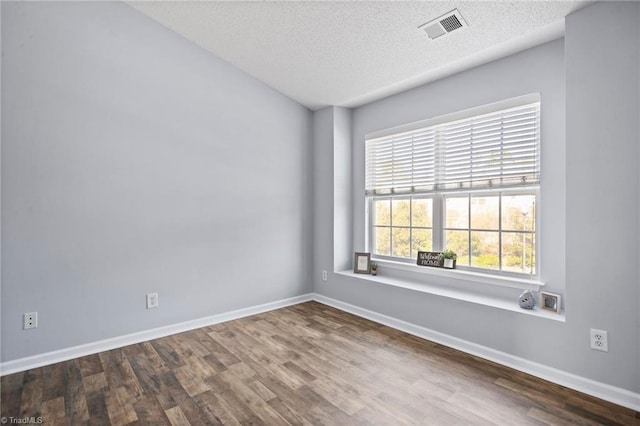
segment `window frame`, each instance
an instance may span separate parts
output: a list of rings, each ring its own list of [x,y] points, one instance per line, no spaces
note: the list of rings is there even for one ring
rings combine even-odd
[[[528,278],[534,280],[539,280],[540,260],[539,252],[540,246],[539,237],[540,233],[540,216],[539,212],[540,186],[535,187],[521,188],[505,188],[493,190],[489,190],[448,193],[442,193],[442,240],[442,249],[444,249],[445,234],[448,229],[453,229],[445,227],[445,206],[444,199],[448,196],[467,196],[471,205],[471,197],[494,196],[498,196],[500,200],[498,208],[498,229],[489,229],[473,228],[471,225],[471,215],[469,215],[469,228],[459,228],[470,233],[475,232],[497,232],[499,236],[498,242],[499,256],[499,269],[486,268],[470,265],[461,265],[459,262],[456,267],[465,270],[473,272],[499,275],[517,278]],[[522,272],[507,270],[504,269],[502,257],[503,253],[503,233],[515,233],[528,235],[532,235],[535,241],[533,254],[535,258],[533,265],[534,272]],[[534,219],[532,231],[528,231],[504,229],[502,218],[502,197],[517,196],[519,195],[530,195],[534,197],[533,212]],[[469,235],[469,245],[471,245],[471,235]],[[472,255],[470,246],[469,248],[469,256]]]
[[[436,194],[406,194],[397,196],[385,195],[367,197],[367,220],[368,228],[366,234],[368,243],[366,245],[370,253],[374,256],[374,249],[376,235],[375,228],[386,226],[387,225],[376,225],[373,223],[374,219],[375,209],[373,205],[377,200],[388,200],[392,203],[395,200],[432,199],[432,222],[431,227],[417,226],[415,227],[411,224],[408,226],[401,225],[393,226],[393,208],[391,205],[391,215],[390,219],[391,223],[388,225],[391,233],[394,228],[408,228],[412,236],[413,228],[422,229],[430,229],[432,232],[432,242],[437,238],[441,238],[442,233],[438,232],[435,228],[437,211],[442,209],[436,208]],[[385,255],[375,254],[377,260],[385,260],[407,262],[412,260],[406,258],[389,255]],[[412,245],[409,252],[413,251]],[[414,216],[410,213],[410,219]],[[389,250],[392,252],[392,245]],[[410,201],[409,206],[413,205]]]
[[[445,222],[445,201],[446,196],[455,197],[491,196],[531,195],[535,196],[533,231],[527,231],[526,234],[531,234],[535,240],[534,249],[535,262],[533,263],[535,272],[531,273],[511,271],[502,269],[502,234],[511,232],[522,233],[517,230],[504,230],[502,225],[501,206],[499,208],[499,226],[497,230],[488,230],[499,234],[500,265],[501,269],[493,269],[474,266],[457,264],[456,268],[468,272],[523,279],[539,280],[540,276],[540,186],[523,188],[504,188],[500,189],[458,192],[446,192],[430,194],[415,194],[409,195],[405,194],[397,196],[387,195],[366,197],[367,224],[366,237],[366,247],[376,261],[387,261],[414,265],[416,260],[414,256],[407,258],[388,255],[375,254],[375,230],[376,226],[374,222],[375,209],[374,204],[375,200],[414,199],[432,199],[432,247],[431,251],[443,251],[446,231]],[[463,230],[468,231],[489,231],[485,229],[477,229],[469,227]],[[392,223],[388,226],[392,231],[394,227]],[[414,228],[405,226],[396,226],[400,228]],[[425,229],[425,227],[415,227],[419,229]]]
[[[376,226],[374,222],[374,201],[387,198],[391,204],[394,199],[432,199],[432,251],[443,251],[445,238],[445,198],[449,196],[464,196],[499,195],[502,200],[503,194],[524,195],[531,195],[535,197],[534,211],[535,219],[533,232],[529,233],[534,237],[534,252],[535,260],[533,264],[535,272],[531,273],[503,270],[502,249],[503,251],[502,237],[505,232],[501,219],[499,225],[499,269],[491,269],[468,265],[456,265],[462,271],[480,276],[501,278],[522,281],[538,282],[541,276],[541,268],[542,260],[540,255],[541,239],[540,219],[541,215],[540,204],[541,195],[540,164],[541,152],[540,112],[542,107],[539,93],[530,94],[441,116],[371,133],[365,136],[365,146],[368,141],[438,125],[519,107],[538,102],[537,141],[538,181],[534,184],[503,186],[480,188],[466,188],[454,189],[436,188],[426,192],[404,193],[369,193],[365,190],[365,246],[372,254],[372,259],[391,265],[415,265],[415,257],[413,251],[413,240],[409,240],[411,258],[393,256],[393,244],[390,238],[389,255],[376,254],[374,250],[376,242]],[[390,234],[394,227],[390,218],[389,228]],[[470,217],[468,232],[472,232]],[[365,170],[369,159],[365,156]],[[500,206],[499,219],[503,213]],[[410,238],[412,233],[412,228],[410,222]]]

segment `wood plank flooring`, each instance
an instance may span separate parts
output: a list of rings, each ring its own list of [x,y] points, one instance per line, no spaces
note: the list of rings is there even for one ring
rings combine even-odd
[[[7,376],[1,379],[1,417],[11,418],[41,417],[44,425],[121,425],[130,424],[173,425],[261,424],[276,425],[490,425],[640,425],[640,413],[597,399],[314,302],[309,302],[274,311]]]

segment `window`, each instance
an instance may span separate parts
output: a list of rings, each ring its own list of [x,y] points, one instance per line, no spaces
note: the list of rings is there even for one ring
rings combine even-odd
[[[373,198],[374,223],[373,228],[374,254],[402,258],[415,258],[418,251],[430,251],[433,246],[433,199],[421,197],[400,198],[385,197],[383,198]]]
[[[536,94],[523,97],[370,135],[366,139],[366,191],[368,214],[367,234],[370,250],[376,258],[415,262],[418,251],[439,251],[450,249],[458,254],[457,267],[536,276],[538,257],[536,253],[537,213],[540,179],[539,148],[539,98]]]

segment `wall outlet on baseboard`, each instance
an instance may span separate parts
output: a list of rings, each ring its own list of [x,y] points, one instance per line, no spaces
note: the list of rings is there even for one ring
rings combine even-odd
[[[590,341],[592,349],[601,351],[608,352],[608,338],[607,331],[594,329],[590,329]]]
[[[23,316],[23,329],[25,330],[30,329],[37,328],[38,324],[38,316],[37,312],[32,312],[28,313],[24,313]]]
[[[148,309],[157,308],[159,304],[158,299],[158,293],[150,293],[146,295],[146,308]]]

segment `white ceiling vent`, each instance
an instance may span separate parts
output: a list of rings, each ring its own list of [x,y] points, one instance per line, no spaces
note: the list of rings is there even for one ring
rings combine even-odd
[[[436,19],[417,27],[424,30],[430,39],[435,39],[443,35],[464,27],[467,27],[467,24],[458,10],[454,8],[454,10]]]

